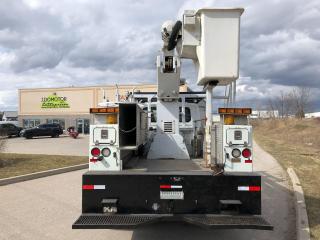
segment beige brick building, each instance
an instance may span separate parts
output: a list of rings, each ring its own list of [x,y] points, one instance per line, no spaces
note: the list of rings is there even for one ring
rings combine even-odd
[[[70,126],[75,126],[80,133],[88,133],[90,121],[89,110],[92,107],[97,107],[99,102],[103,102],[103,95],[109,101],[114,101],[116,94],[116,85],[108,85],[106,86],[76,87],[50,88],[19,89],[19,125],[26,128],[33,127],[43,123],[60,123],[64,128],[68,128]],[[127,92],[132,92],[132,90],[144,92],[156,92],[157,88],[156,84],[146,84],[142,85],[119,85],[118,88],[120,98],[124,98]],[[187,91],[187,86],[181,86],[180,91]]]

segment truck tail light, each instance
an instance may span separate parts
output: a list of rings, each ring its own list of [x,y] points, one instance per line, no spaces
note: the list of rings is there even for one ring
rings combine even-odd
[[[95,157],[98,157],[99,156],[101,152],[100,149],[95,147],[96,148],[91,149],[91,155]]]
[[[239,158],[241,155],[241,151],[239,149],[235,148],[236,149],[233,149],[231,153],[234,158]]]
[[[244,158],[248,158],[251,157],[251,150],[247,148],[245,148],[242,152],[242,154]]]
[[[101,152],[104,157],[109,157],[111,153],[110,149],[108,148],[103,148]]]

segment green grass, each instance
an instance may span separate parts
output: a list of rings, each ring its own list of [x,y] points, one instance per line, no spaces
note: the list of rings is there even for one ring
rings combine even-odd
[[[320,239],[320,155],[320,121],[315,119],[304,120],[288,119],[286,120],[271,120],[257,121],[253,122],[254,130],[254,136],[259,145],[276,158],[281,165],[286,169],[291,166],[298,175],[304,191],[312,239]]]
[[[4,153],[0,153],[0,179],[5,178],[21,175],[42,171],[64,167],[81,164],[87,163],[89,159],[85,156],[65,156],[51,155],[29,154],[20,154]]]

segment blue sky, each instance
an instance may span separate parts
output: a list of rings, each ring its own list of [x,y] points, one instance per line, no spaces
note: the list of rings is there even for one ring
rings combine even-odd
[[[312,92],[313,110],[320,110],[319,96],[320,92],[320,1],[314,0],[307,1],[293,0],[243,1],[231,0],[165,1],[123,0],[119,1],[101,0],[61,0],[57,1],[23,0],[1,0],[0,8],[0,110],[10,110],[17,109],[17,88],[68,86],[77,86],[130,83],[156,83],[155,58],[161,45],[160,27],[164,21],[180,19],[184,10],[206,7],[245,7],[241,22],[241,39],[240,78],[237,85],[237,95],[240,102],[254,106],[264,106],[268,99],[276,97],[280,91],[288,91],[297,86],[310,87]],[[190,86],[195,87],[195,71],[190,61],[183,61],[182,77],[186,78]]]

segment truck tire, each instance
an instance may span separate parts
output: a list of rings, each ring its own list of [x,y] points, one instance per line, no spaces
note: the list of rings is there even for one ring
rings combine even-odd
[[[54,134],[50,136],[53,138],[58,138],[59,136],[59,134],[57,133],[52,133]]]

